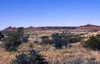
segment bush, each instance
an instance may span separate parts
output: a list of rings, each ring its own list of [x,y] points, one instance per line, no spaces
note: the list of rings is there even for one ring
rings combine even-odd
[[[77,36],[73,37],[68,39],[70,43],[73,43],[80,42],[82,38]]]
[[[28,42],[29,35],[24,35],[22,39],[22,42],[26,42],[24,43]]]
[[[4,34],[3,36],[2,32],[0,32],[0,42],[3,37],[4,39]]]
[[[10,63],[15,64],[48,64],[48,62],[44,59],[42,55],[41,55],[37,52],[34,50],[30,50],[28,54],[23,53],[17,56],[16,55],[16,60],[14,60]]]
[[[23,36],[23,31],[20,27],[17,31],[13,31],[8,34],[7,37],[4,42],[4,46],[7,52],[8,51],[16,51],[19,45],[21,44]]]
[[[50,37],[48,36],[44,36],[40,37],[42,40],[48,39]]]
[[[48,36],[42,36],[41,38],[42,40],[40,44],[42,45],[45,51],[47,51],[53,43],[54,42],[50,39],[49,38]]]
[[[64,47],[62,46],[67,46],[69,42],[65,34],[64,33],[60,34],[58,33],[54,33],[56,34],[52,34],[52,36],[51,36],[55,47],[58,49]]]
[[[100,38],[99,40],[98,36],[93,36],[88,39],[88,40],[83,43],[83,46],[90,49],[95,50],[100,50]]]

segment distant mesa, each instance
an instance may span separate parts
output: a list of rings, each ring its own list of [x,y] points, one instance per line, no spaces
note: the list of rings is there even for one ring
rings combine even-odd
[[[33,27],[31,26],[23,29],[26,31],[40,31],[45,30],[44,27]],[[10,27],[5,28],[3,31],[15,31],[19,28],[8,26]]]
[[[100,30],[100,26],[89,24],[81,26],[76,30],[80,30],[83,31],[81,30],[85,31],[96,30]]]
[[[100,26],[89,24],[86,25],[74,27],[70,26],[72,27],[68,26],[61,27],[61,26],[56,27],[58,26],[54,27],[55,26],[47,27],[49,26],[45,27],[33,27],[31,26],[23,29],[26,31],[41,31],[46,30],[50,30],[54,29],[52,30],[56,29],[54,30],[58,29],[62,29],[73,30],[82,31],[95,30],[100,30]],[[13,31],[18,29],[19,28],[8,26],[10,27],[5,28],[4,31]]]
[[[13,31],[18,29],[16,27],[12,27],[10,26],[6,28],[5,27],[4,31]]]
[[[87,24],[88,25],[80,26],[81,27],[97,27],[97,25]]]

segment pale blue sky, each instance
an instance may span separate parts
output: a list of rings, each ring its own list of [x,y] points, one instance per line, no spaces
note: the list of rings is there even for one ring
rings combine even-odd
[[[23,26],[23,27],[36,26],[34,27],[41,26],[78,26],[90,23],[91,24],[100,25],[100,0],[0,0],[0,29],[3,29],[9,26],[14,26],[18,27]]]

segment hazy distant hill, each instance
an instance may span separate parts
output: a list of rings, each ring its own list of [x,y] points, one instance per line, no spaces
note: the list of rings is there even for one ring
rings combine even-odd
[[[54,26],[40,27],[31,27],[33,26],[29,27],[23,29],[26,31],[37,31],[50,30],[62,29],[69,30],[73,30],[82,31],[95,30],[100,30],[100,26],[88,24],[86,25],[74,27],[72,26],[63,26],[65,27],[59,26]],[[17,30],[17,28],[16,27],[12,27],[10,26],[6,28],[2,31],[10,31]]]

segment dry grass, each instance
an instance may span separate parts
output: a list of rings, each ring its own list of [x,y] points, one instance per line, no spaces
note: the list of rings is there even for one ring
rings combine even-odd
[[[100,51],[97,51],[87,50],[81,46],[80,42],[72,44],[71,43],[72,47],[68,48],[59,49],[55,49],[53,46],[49,48],[50,49],[46,51],[42,48],[44,47],[38,44],[32,43],[34,44],[28,43],[23,43],[23,44],[19,46],[19,48],[17,52],[8,52],[6,51],[2,48],[0,48],[0,64],[6,64],[10,62],[11,62],[11,60],[15,59],[15,56],[19,54],[23,51],[26,51],[30,49],[30,45],[32,45],[31,49],[40,50],[40,54],[41,54],[49,61],[53,61],[51,62],[57,61],[55,60],[61,61],[65,59],[69,60],[76,57],[82,57],[83,59],[87,58],[91,58],[92,57],[96,58],[96,61],[100,61]]]
[[[42,54],[48,61],[52,61],[52,62],[56,60],[61,61],[64,59],[68,59],[69,60],[76,57],[81,57],[85,59],[85,58],[89,58],[93,57],[96,58],[97,61],[100,61],[100,52],[98,51],[93,51],[89,50],[89,51],[85,49],[81,46],[79,42],[77,43],[72,44],[72,47],[70,48],[56,49],[54,47],[50,47],[50,49],[46,51],[44,51],[42,46],[38,44],[33,44],[33,49],[38,49],[38,47],[40,51],[41,50],[40,54]],[[31,44],[29,43],[24,43],[26,44],[22,44],[19,48],[18,52],[9,52],[5,51],[2,47],[0,50],[0,64],[6,64],[10,62],[11,62],[12,59],[15,59],[15,56],[22,52],[23,51],[29,50],[30,49],[29,45]]]
[[[12,60],[16,57],[14,56],[18,53],[11,52],[8,52],[3,49],[0,49],[0,64],[6,64],[10,62],[12,61],[10,60]]]

